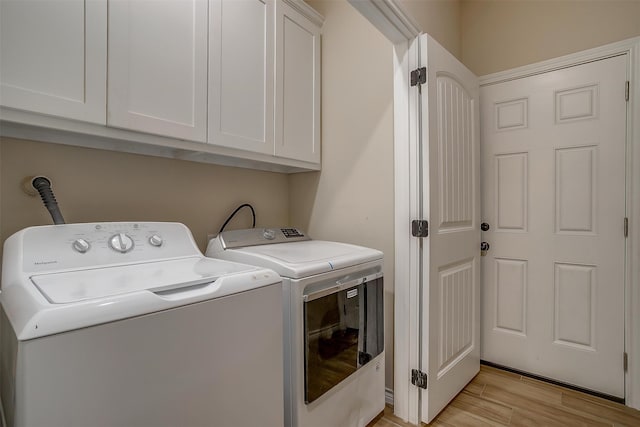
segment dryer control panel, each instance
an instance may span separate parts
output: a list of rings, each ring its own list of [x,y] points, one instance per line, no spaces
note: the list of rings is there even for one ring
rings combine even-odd
[[[311,238],[297,228],[290,227],[286,228],[258,228],[237,230],[223,231],[218,237],[224,249],[270,244],[283,243],[298,241],[311,240]]]
[[[23,268],[25,272],[39,272],[80,268],[92,266],[101,267],[114,264],[151,261],[186,256],[201,255],[187,227],[179,223],[145,222],[109,222],[103,223],[68,224],[51,226],[30,227],[23,232]]]

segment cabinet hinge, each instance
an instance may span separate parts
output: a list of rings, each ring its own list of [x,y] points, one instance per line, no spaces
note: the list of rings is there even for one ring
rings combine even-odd
[[[629,224],[628,217],[625,217],[624,220],[624,237],[627,238],[628,236],[629,228]]]
[[[426,220],[413,220],[411,224],[411,232],[413,237],[427,237],[428,235],[428,221]]]
[[[412,369],[411,374],[411,383],[416,386],[423,389],[427,389],[428,378],[426,373],[423,372],[415,369]]]
[[[623,366],[624,372],[627,372],[628,368],[628,355],[625,351],[623,354]]]
[[[412,87],[418,85],[425,84],[427,76],[426,75],[426,67],[422,67],[415,70],[411,71],[411,85]]]
[[[628,101],[629,101],[630,93],[630,81],[626,81],[625,86],[625,100]]]

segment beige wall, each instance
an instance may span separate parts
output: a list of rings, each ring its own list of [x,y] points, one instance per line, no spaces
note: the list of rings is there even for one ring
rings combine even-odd
[[[463,0],[461,8],[462,48],[462,62],[477,75],[483,75],[553,58],[636,36],[640,36],[640,0],[581,0],[577,1],[557,0],[552,1],[536,0]]]
[[[462,59],[461,30],[461,0],[396,0],[401,6],[413,19],[422,31],[429,34],[451,53],[459,59]]]
[[[325,16],[322,46],[322,172],[295,174],[290,177],[290,212],[292,224],[307,230],[313,238],[346,242],[372,247],[383,251],[385,256],[385,316],[386,384],[391,388],[393,383],[393,316],[394,258],[393,213],[394,209],[393,138],[392,45],[376,29],[345,1],[310,1],[311,6]]]
[[[27,226],[51,224],[51,218],[38,197],[30,197],[21,190],[21,181],[26,175],[44,175],[50,178],[63,215],[67,222],[122,221],[175,221],[185,223],[191,230],[200,248],[205,249],[208,233],[217,232],[230,213],[241,203],[250,202],[256,210],[258,226],[288,224],[289,194],[287,175],[184,161],[21,140],[0,138],[1,227],[0,234],[3,241],[11,234]],[[228,227],[241,228],[251,226],[251,212],[244,208]]]

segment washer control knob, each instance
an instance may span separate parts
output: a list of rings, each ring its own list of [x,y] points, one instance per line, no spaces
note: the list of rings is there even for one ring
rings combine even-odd
[[[91,248],[90,243],[85,240],[85,239],[80,238],[75,240],[72,244],[72,248],[78,252],[81,253],[85,253]]]
[[[153,234],[149,239],[149,243],[153,246],[158,247],[162,246],[163,242],[163,241],[162,237],[156,234]]]
[[[276,233],[274,230],[270,229],[265,229],[263,233],[263,237],[268,240],[272,240],[275,239],[276,235]]]
[[[113,250],[122,253],[126,253],[132,250],[134,246],[134,242],[131,237],[124,233],[120,233],[112,236],[109,240],[109,244]]]

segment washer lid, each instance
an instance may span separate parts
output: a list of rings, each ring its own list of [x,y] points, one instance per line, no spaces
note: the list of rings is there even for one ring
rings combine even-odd
[[[178,259],[102,268],[88,269],[66,272],[31,276],[31,280],[51,304],[68,304],[84,300],[100,298],[146,290],[153,292],[160,292],[206,284],[213,282],[223,275],[253,270],[250,266],[197,257]]]
[[[226,250],[225,254],[232,255],[226,259],[237,261],[272,269],[282,276],[292,278],[301,278],[330,271],[353,266],[371,261],[381,260],[383,255],[380,251],[364,247],[342,243],[316,240],[310,240],[296,242],[254,246]]]
[[[281,286],[281,278],[275,272],[249,265],[241,265],[218,259],[209,259],[202,256],[159,260],[147,263],[123,264],[110,267],[95,268],[19,277],[4,282],[0,302],[15,333],[18,340],[23,341],[167,310],[190,306],[194,304],[216,299],[241,295],[266,286]]]

